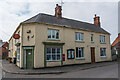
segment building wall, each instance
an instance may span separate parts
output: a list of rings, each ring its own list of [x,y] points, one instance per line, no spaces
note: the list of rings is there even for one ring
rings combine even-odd
[[[9,57],[12,58],[13,56],[13,39],[12,37],[9,41]]]
[[[65,43],[65,45],[63,47],[63,54],[65,54],[65,61],[63,63],[64,65],[71,64],[87,63],[91,62],[91,56],[90,47],[95,47],[95,52],[96,62],[103,61],[111,60],[111,56],[110,43],[110,35],[106,34],[91,32],[85,31],[74,29],[67,28],[55,26],[46,25],[42,24],[36,24],[35,31],[35,54],[34,59],[35,59],[34,63],[35,61],[34,67],[36,68],[40,67],[44,67],[44,46],[42,42],[54,42]],[[77,47],[83,47],[85,48],[84,52],[85,60],[78,60],[74,59],[68,60],[67,57],[67,49],[75,49]],[[58,29],[59,31],[59,35],[60,35],[59,37],[60,41],[52,41],[47,39],[47,32],[48,28],[53,29]],[[76,42],[75,39],[75,32],[80,32],[84,33],[84,41],[85,41],[84,43]],[[108,57],[104,58],[101,58],[100,55],[100,48],[102,47],[106,47],[106,56]],[[100,44],[99,40],[99,36],[101,35],[105,35],[106,43],[107,44]],[[52,66],[50,65],[55,66],[60,65],[60,62],[47,62],[47,66]],[[94,34],[94,43],[91,43],[91,34]],[[76,54],[76,51],[75,52]],[[54,63],[56,64],[53,64]]]
[[[14,34],[18,34],[19,31],[20,33],[20,39],[16,39],[16,41],[12,36],[11,39],[9,41],[9,57],[12,58],[12,62],[13,62],[13,58],[18,58],[15,56],[15,52],[17,52],[17,48],[16,44],[19,43],[20,43],[20,61],[16,61],[17,66],[22,67],[23,65],[22,66],[23,57],[22,59],[23,55],[22,42],[22,25],[20,25],[20,26],[16,31]]]
[[[95,47],[95,61],[97,62],[102,61],[106,61],[111,60],[110,40],[110,36],[109,34],[105,34],[93,32],[85,31],[77,29],[74,29],[62,27],[56,26],[48,25],[37,23],[31,23],[29,24],[25,24],[20,27],[21,35],[20,44],[21,42],[20,59],[20,63],[18,63],[16,64],[20,67],[23,67],[23,51],[22,46],[34,46],[34,68],[37,68],[44,67],[44,47],[45,47],[43,43],[44,42],[51,42],[62,43],[66,43],[63,46],[63,54],[65,54],[65,61],[63,61],[63,65],[74,64],[86,63],[90,63],[91,61],[91,56],[90,47]],[[68,60],[67,57],[67,49],[71,49],[71,48],[75,50],[75,57],[76,55],[76,47],[84,47],[85,50],[84,51],[85,60],[79,60],[81,59],[77,60],[76,58],[74,59]],[[58,29],[59,31],[59,39],[61,40],[54,41],[56,40],[52,41],[47,39],[48,32],[48,28],[53,29]],[[84,33],[84,43],[78,42],[75,41],[75,32],[80,32]],[[54,62],[47,62],[46,66],[50,67],[51,66],[60,66],[61,64],[61,62],[60,61],[56,61]],[[106,56],[108,57],[102,58],[100,56],[100,48],[102,47],[106,47]],[[99,36],[101,35],[105,35],[106,43],[104,44],[100,44],[99,40]],[[91,34],[94,34],[94,43],[91,43]],[[13,52],[15,51],[14,48],[15,47],[14,44],[14,38],[13,41]],[[28,30],[31,30],[31,33],[27,33]],[[28,41],[27,36],[29,36],[29,40]],[[34,36],[32,39],[33,34]],[[18,29],[17,31],[19,31]]]

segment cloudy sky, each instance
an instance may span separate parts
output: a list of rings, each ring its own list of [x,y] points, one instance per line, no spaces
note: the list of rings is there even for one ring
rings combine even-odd
[[[62,7],[62,11],[63,17],[64,17],[77,20],[86,22],[93,23],[93,18],[95,13],[96,14],[99,16],[100,16],[102,28],[103,28],[109,32],[111,33],[111,44],[114,41],[117,36],[118,32],[118,0],[68,0],[62,0],[64,3]],[[44,13],[54,15],[55,5],[56,3],[60,4],[61,0],[33,0],[0,0],[0,35],[0,39],[3,39],[4,41],[8,41],[10,37],[11,37],[13,33],[20,23],[21,22],[39,13]]]

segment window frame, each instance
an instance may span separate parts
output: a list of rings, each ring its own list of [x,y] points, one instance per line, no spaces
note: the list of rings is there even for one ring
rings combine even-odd
[[[17,47],[17,61],[20,61],[20,47]],[[19,51],[19,52],[18,53],[18,51]],[[18,58],[18,56],[19,56],[19,57]]]
[[[67,52],[67,59],[74,59],[75,57],[75,50],[73,49],[68,49]]]
[[[105,36],[104,35],[100,35],[100,43],[105,43],[106,41],[105,40]]]
[[[77,47],[76,46],[76,59],[86,58],[84,56],[84,47]],[[82,52],[80,54],[79,51],[81,48]],[[83,57],[79,57],[80,55],[79,54],[83,55],[81,56]],[[77,49],[77,48],[78,48],[78,52]],[[78,54],[78,58],[77,56]]]
[[[80,41],[83,42],[84,40],[84,33],[79,32],[75,32],[75,39],[76,41]]]
[[[20,30],[18,33],[19,37],[20,35]],[[21,38],[17,39],[20,40],[20,39]]]
[[[59,30],[56,29],[48,29],[48,34],[47,37],[49,40],[59,40]],[[50,31],[50,34],[49,34],[49,31]],[[57,33],[58,33],[58,36],[57,36]],[[49,38],[49,36],[51,37]],[[54,39],[53,36],[54,36]],[[54,32],[54,34],[53,33]],[[57,38],[58,37],[58,38]]]
[[[100,57],[106,57],[106,48],[100,48]],[[101,56],[102,52],[101,54],[101,50],[103,50],[103,56]]]
[[[91,42],[94,42],[94,37],[93,39],[94,35],[95,34],[91,34]]]
[[[61,47],[48,47],[46,49],[46,61],[57,61],[61,61],[61,56],[62,52],[61,54],[62,50],[61,52]],[[48,55],[51,56],[51,59],[49,60],[47,60],[47,57]],[[50,53],[47,53],[47,49],[49,48],[51,51]],[[55,54],[52,53],[52,50],[54,48],[55,48]],[[60,49],[60,53],[58,54],[57,49],[59,48]],[[52,56],[53,57],[54,54],[55,56],[55,60],[53,60]],[[58,60],[57,57],[59,55],[60,58]]]

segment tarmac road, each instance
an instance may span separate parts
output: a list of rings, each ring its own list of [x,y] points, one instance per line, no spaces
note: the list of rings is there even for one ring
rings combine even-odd
[[[27,75],[13,74],[2,72],[4,73],[3,77],[8,78],[118,78],[118,64],[117,63],[113,65],[109,65],[101,67],[94,68],[83,70],[72,71],[67,73],[57,74],[51,74],[37,75]]]

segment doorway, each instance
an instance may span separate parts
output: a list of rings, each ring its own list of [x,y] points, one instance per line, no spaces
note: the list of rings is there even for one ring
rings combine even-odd
[[[28,49],[27,51],[26,49],[26,67],[27,69],[31,69],[33,67],[32,64],[32,58],[33,52],[32,54],[32,49]]]
[[[94,63],[95,63],[95,47],[91,47],[91,62]]]
[[[23,60],[24,68],[29,69],[35,68],[34,67],[34,48],[32,47],[24,47],[24,59]]]

